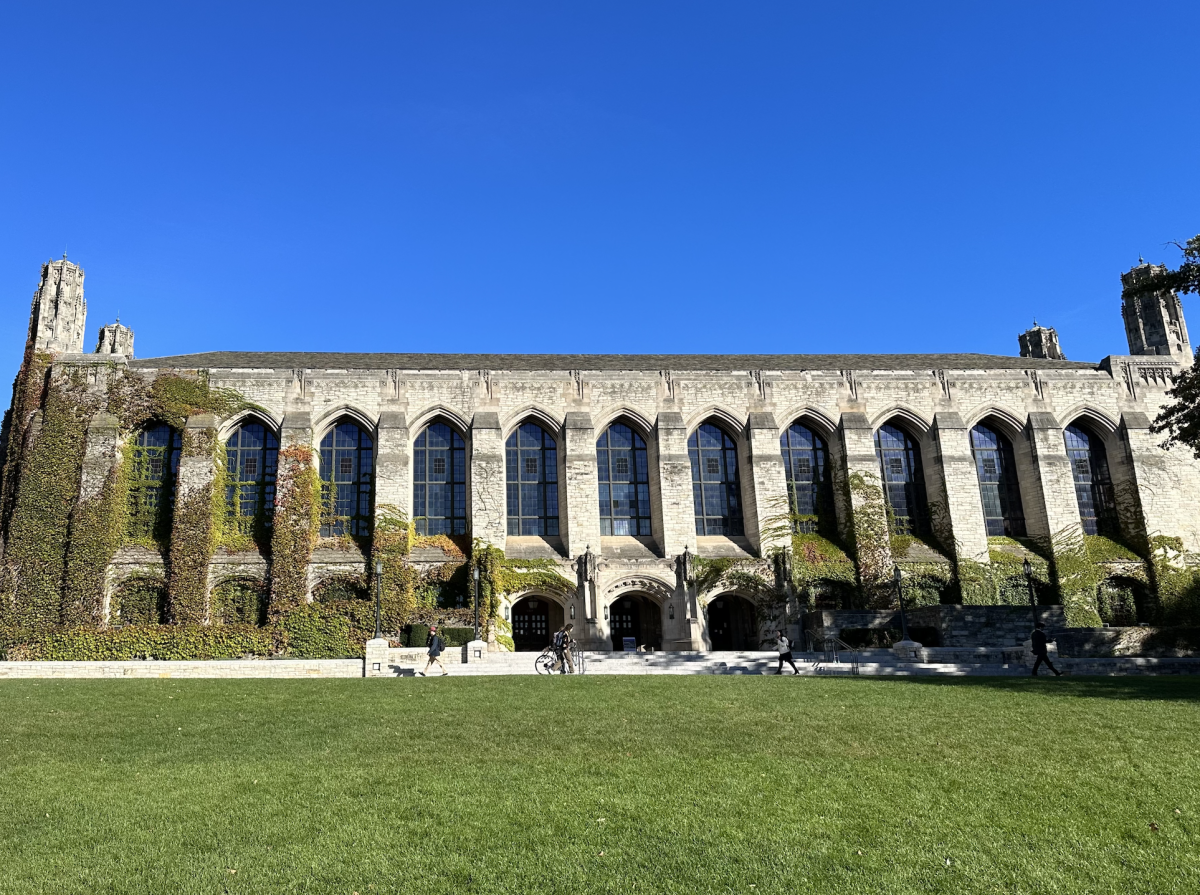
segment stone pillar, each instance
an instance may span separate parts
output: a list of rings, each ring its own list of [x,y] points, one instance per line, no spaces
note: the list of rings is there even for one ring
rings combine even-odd
[[[498,414],[493,411],[477,411],[474,415],[471,431],[470,485],[471,493],[471,530],[473,537],[503,550],[506,545],[507,518],[505,450]]]
[[[870,600],[874,594],[891,587],[889,576],[893,565],[879,463],[875,450],[874,432],[864,413],[855,411],[842,413],[839,429],[844,467],[843,472],[849,491],[849,518],[845,521],[845,540],[853,549],[860,578]]]
[[[127,494],[111,492],[104,498],[104,489],[112,474],[123,461],[122,446],[123,439],[119,421],[114,415],[101,411],[93,416],[86,433],[78,502],[71,516],[71,535],[67,543],[66,572],[62,618],[66,623],[104,626],[110,615],[110,597],[107,586],[107,566],[120,543],[120,532],[114,530],[113,520],[124,516]],[[80,525],[91,529],[85,537],[76,538]],[[109,540],[105,543],[96,543],[100,527]]]
[[[1044,411],[1030,412],[1026,431],[1030,449],[1031,465],[1035,472],[1033,494],[1037,498],[1034,505],[1024,507],[1028,536],[1050,543],[1064,537],[1072,539],[1083,535],[1070,462],[1066,452],[1063,430],[1053,414]]]
[[[299,445],[315,449],[313,442],[312,417],[309,411],[288,411],[285,415],[281,424],[280,443],[281,449]],[[314,464],[318,461],[314,457]]]
[[[564,459],[565,513],[561,513],[560,523],[566,555],[573,556],[581,554],[590,546],[600,551],[600,529],[599,498],[595,432],[591,416],[588,412],[574,411],[566,413],[563,451]]]
[[[364,662],[364,677],[388,677],[393,675],[389,661],[389,641],[385,638],[367,640],[365,645]]]
[[[941,520],[934,518],[933,522],[945,530],[936,532],[945,544],[953,547],[955,558],[989,563],[988,544],[977,471],[970,447],[969,432],[958,412],[942,411],[935,414],[934,432],[936,461],[935,473],[940,477],[946,504],[946,518]]]
[[[197,414],[188,418],[183,435],[183,442],[176,482],[168,567],[169,577],[170,621],[177,624],[200,624],[208,621],[209,607],[208,567],[211,560],[209,541],[214,523],[210,490],[216,477],[214,450],[216,435],[215,417],[211,414]]]
[[[656,476],[652,476],[652,489],[657,482],[656,493],[651,493],[659,511],[654,521],[655,538],[665,557],[675,556],[687,549],[696,552],[695,518],[690,465],[687,447],[687,433],[682,414],[674,411],[659,412],[655,428],[656,458]]]
[[[745,436],[747,464],[742,471],[742,489],[746,535],[758,555],[765,556],[771,550],[789,546],[790,538],[787,520],[788,506],[786,479],[779,439],[779,430],[773,414],[767,412],[751,412]]]
[[[1137,542],[1155,536],[1181,536],[1195,527],[1195,523],[1180,524],[1196,513],[1190,495],[1178,482],[1179,464],[1172,464],[1168,454],[1159,447],[1159,439],[1150,432],[1151,421],[1148,415],[1139,411],[1124,411],[1121,418],[1122,436],[1128,448],[1132,496],[1140,506],[1142,530],[1128,532]],[[1185,540],[1185,550],[1196,550],[1196,544]],[[1118,506],[1122,504],[1121,495],[1118,491]],[[1110,458],[1110,466],[1114,465],[1114,458]]]
[[[409,445],[409,431],[404,411],[385,411],[380,415],[377,432],[375,478],[375,511],[377,519],[382,508],[392,506],[407,518],[411,518],[412,498],[411,463]]]

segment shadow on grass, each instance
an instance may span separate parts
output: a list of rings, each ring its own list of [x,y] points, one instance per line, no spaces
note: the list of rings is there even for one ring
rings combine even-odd
[[[973,688],[1087,698],[1104,698],[1108,699],[1200,702],[1200,675],[1192,676],[1098,677],[1067,675],[1057,679],[1051,675],[1038,677],[996,677],[974,676],[952,677],[881,677],[874,680],[897,686]]]

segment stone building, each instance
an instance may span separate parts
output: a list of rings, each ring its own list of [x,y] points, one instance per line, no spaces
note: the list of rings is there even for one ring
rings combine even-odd
[[[369,542],[381,512],[411,520],[414,535],[493,545],[509,559],[557,569],[570,588],[501,593],[495,631],[512,632],[518,647],[538,647],[565,620],[594,648],[622,648],[627,639],[659,650],[755,647],[765,628],[806,609],[849,610],[894,605],[890,579],[896,565],[913,580],[915,603],[1023,603],[1028,584],[1019,565],[1032,559],[1040,602],[1081,601],[1067,612],[1086,622],[1115,611],[1146,619],[1156,610],[1156,557],[1182,570],[1200,549],[1200,468],[1187,450],[1164,450],[1149,429],[1173,377],[1192,360],[1180,303],[1174,294],[1124,303],[1131,353],[1089,362],[1063,360],[1056,331],[1037,326],[1020,337],[1021,355],[513,355],[276,353],[219,351],[175,357],[134,357],[132,331],[116,323],[102,327],[95,353],[84,353],[83,270],[65,259],[45,264],[32,307],[29,343],[8,419],[3,501],[5,569],[12,582],[11,612],[39,600],[65,623],[74,611],[96,626],[121,622],[118,595],[131,579],[175,580],[171,552],[196,535],[179,521],[189,496],[220,481],[225,493],[225,530],[248,532],[271,521],[288,448],[306,448],[321,483],[320,536],[301,570],[259,541],[202,552],[202,590],[190,611],[161,609],[170,620],[214,623],[213,594],[229,578],[261,580],[272,594],[284,576],[299,577],[304,600],[337,576],[372,576]],[[77,462],[58,485],[68,497],[50,546],[31,552],[36,450],[53,435],[47,383],[69,383],[85,405]],[[114,381],[148,382],[173,375],[241,396],[232,413],[194,408],[187,420],[142,419],[131,429],[127,404],[114,403]],[[77,545],[89,505],[119,480],[123,532],[96,553]],[[1063,559],[1090,538],[1108,538],[1111,554],[1091,553],[1101,571],[1070,596],[1073,567]],[[404,561],[424,570],[451,561],[440,549],[418,546]],[[102,582],[96,604],[86,609],[72,582],[88,574]]]

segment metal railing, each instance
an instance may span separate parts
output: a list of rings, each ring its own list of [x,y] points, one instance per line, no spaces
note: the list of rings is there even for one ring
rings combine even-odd
[[[808,632],[804,632],[810,653],[823,652],[823,661],[827,663],[842,664],[842,654],[849,654],[850,674],[858,675],[860,670],[861,650],[847,644],[839,638],[833,636],[817,637]],[[820,649],[816,648],[819,643]]]

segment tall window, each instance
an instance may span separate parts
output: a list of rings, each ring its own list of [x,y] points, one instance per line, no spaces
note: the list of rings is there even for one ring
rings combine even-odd
[[[261,423],[251,421],[243,424],[232,434],[226,443],[226,465],[227,475],[226,502],[231,521],[239,533],[246,535],[261,535],[265,529],[270,527],[273,513],[278,447],[278,440],[275,433]]]
[[[373,471],[373,439],[354,422],[346,421],[339,423],[325,435],[320,444],[320,474],[322,486],[323,510],[320,532],[322,537],[336,537],[346,534],[353,536],[368,536],[371,530]]]
[[[140,431],[133,446],[131,467],[129,471],[129,515],[127,531],[132,539],[153,539],[164,543],[169,537],[175,484],[181,448],[180,432],[165,424],[158,424]]]
[[[524,423],[506,441],[507,517],[509,535],[530,535],[559,536],[559,523],[556,442],[536,423]]]
[[[1064,433],[1066,449],[1071,466],[1082,525],[1085,533],[1091,535],[1113,532],[1116,528],[1114,492],[1104,445],[1100,439],[1089,432],[1077,426],[1068,426]]]
[[[597,443],[597,450],[601,535],[651,535],[651,526],[647,450],[644,440],[626,424],[617,423],[609,427],[601,436]]]
[[[735,442],[717,426],[703,423],[688,439],[689,456],[692,470],[694,508],[697,535],[717,535],[740,536],[744,533]]]
[[[928,512],[923,474],[919,449],[905,431],[892,425],[883,425],[875,435],[876,450],[880,463],[885,496],[895,524],[894,534],[909,535],[928,534]]]
[[[799,423],[791,425],[782,435],[780,439],[788,490],[790,511],[795,518],[795,528],[798,533],[817,533],[823,515],[828,514],[831,503],[832,493],[827,468],[827,452],[825,443],[816,433]]]
[[[987,535],[1017,537],[1025,536],[1026,531],[1012,445],[1009,440],[995,430],[983,425],[978,425],[971,429],[970,440],[978,475]]]
[[[421,535],[461,535],[467,532],[465,481],[465,443],[462,437],[445,423],[433,423],[417,437],[414,448],[414,492],[413,515],[416,532]]]

